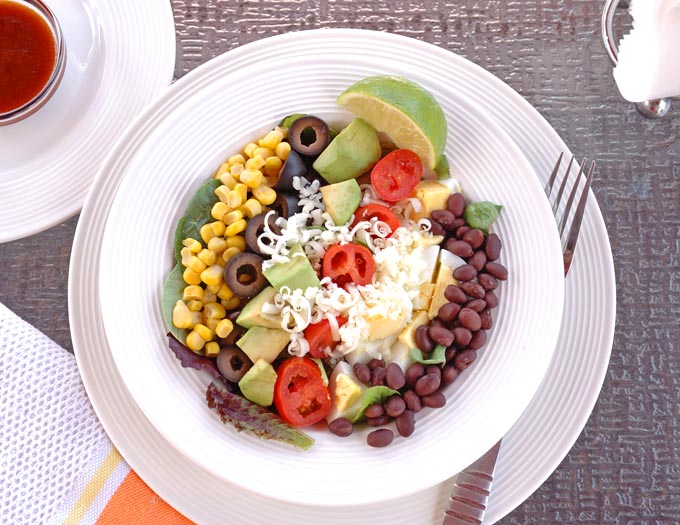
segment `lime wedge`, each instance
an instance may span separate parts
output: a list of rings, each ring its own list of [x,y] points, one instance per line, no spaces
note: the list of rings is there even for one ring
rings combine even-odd
[[[387,134],[397,147],[411,150],[418,154],[427,168],[434,169],[443,153],[445,147],[447,132],[446,119],[443,110],[431,93],[408,79],[396,76],[372,76],[361,80],[350,86],[338,97],[337,102],[355,115],[365,120],[379,131]]]

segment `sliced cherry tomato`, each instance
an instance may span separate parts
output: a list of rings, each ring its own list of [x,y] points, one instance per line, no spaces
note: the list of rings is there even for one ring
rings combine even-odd
[[[333,340],[331,327],[329,319],[324,319],[317,323],[309,325],[304,331],[304,336],[309,344],[309,354],[315,358],[322,358],[327,357],[323,349],[327,347],[334,347],[338,342]],[[347,322],[347,318],[337,316],[336,320],[339,327],[343,325]]]
[[[396,202],[409,196],[422,178],[422,163],[418,155],[410,150],[399,149],[391,152],[381,159],[373,168],[371,172],[371,183],[380,197],[389,202]]]
[[[392,234],[400,225],[398,217],[387,207],[380,204],[369,204],[359,208],[355,212],[355,218],[352,226],[354,226],[361,221],[369,221],[375,217],[379,221],[386,223],[391,230],[388,236],[389,238]]]
[[[324,277],[328,277],[340,287],[345,287],[351,283],[358,285],[365,285],[370,284],[375,270],[375,263],[371,252],[363,246],[353,243],[349,243],[344,245],[334,245],[329,248],[324,256],[322,266],[322,273]]]
[[[324,385],[318,365],[309,359],[300,357],[293,357],[285,361],[279,366],[274,391],[274,404],[279,414],[285,421],[294,426],[301,427],[311,425],[325,418],[329,411],[331,406],[330,394],[328,388]]]

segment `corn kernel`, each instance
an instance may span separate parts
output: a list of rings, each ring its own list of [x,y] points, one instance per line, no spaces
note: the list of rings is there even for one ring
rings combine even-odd
[[[206,318],[204,314],[204,320],[203,318],[202,324],[204,324],[214,333],[221,319],[210,318]]]
[[[218,323],[214,331],[217,336],[221,338],[225,338],[232,332],[233,328],[233,324],[231,320],[227,319],[221,319]]]
[[[199,300],[191,300],[187,301],[187,306],[190,311],[194,311],[199,312],[202,310],[203,306],[203,302]]]
[[[192,238],[187,238],[182,241],[182,244],[186,247],[187,247],[194,253],[198,253],[203,247],[200,242]]]
[[[262,157],[260,158],[265,159],[267,158],[274,155],[274,151],[268,148],[259,147],[253,151],[253,155],[256,159],[256,157]]]
[[[264,169],[264,174],[269,177],[276,177],[279,173],[282,167],[283,163],[281,159],[277,156],[273,156],[266,159]]]
[[[204,349],[206,357],[215,357],[219,354],[220,350],[220,345],[216,342],[213,341],[206,344]]]
[[[215,264],[217,258],[215,253],[208,249],[203,249],[197,256],[206,266],[210,266]]]
[[[201,273],[202,271],[206,269],[207,265],[196,256],[192,256],[188,262],[187,267],[197,273]]]
[[[203,282],[208,285],[221,283],[223,278],[223,273],[224,267],[217,264],[214,264],[201,272],[200,277]]]
[[[283,140],[287,139],[288,135],[288,128],[284,128],[280,126],[277,125],[274,129],[282,134]]]
[[[223,221],[217,221],[210,223],[211,228],[215,236],[219,237],[224,235],[224,232],[226,228],[226,226]]]
[[[224,215],[223,219],[224,225],[228,226],[239,220],[243,219],[243,212],[239,210],[234,210]],[[223,236],[226,231],[226,228],[224,233],[223,231]]]
[[[205,292],[209,293],[213,293],[216,294],[219,290],[221,286],[221,284],[216,284],[218,285],[207,285],[205,289],[204,296],[205,298]]]
[[[287,142],[281,142],[276,146],[275,151],[276,156],[283,161],[286,160],[291,150],[291,145]]]
[[[228,311],[236,309],[240,306],[240,300],[237,296],[233,296],[228,300],[222,300],[221,303],[225,308]]]
[[[197,285],[191,285],[184,288],[183,295],[183,300],[186,301],[194,300],[203,301],[204,291],[202,287]]]
[[[246,161],[245,170],[258,170],[264,166],[266,162],[262,156],[258,155]]]
[[[243,203],[243,199],[240,191],[233,189],[228,192],[226,202],[231,208],[238,208]]]
[[[192,328],[197,324],[201,323],[202,321],[203,316],[201,311],[191,311],[192,323]]]
[[[227,173],[230,167],[230,166],[229,162],[223,162],[220,166],[220,167],[216,173],[214,178],[221,178],[221,176],[225,173]]]
[[[223,194],[225,197],[229,190],[233,188],[236,184],[238,182],[237,177],[238,174],[235,175],[230,172],[225,174],[220,177],[220,182],[223,184],[215,190],[215,193],[222,202],[226,200],[222,198]]]
[[[245,155],[250,158],[254,156],[253,154],[256,149],[258,148],[257,144],[253,143],[249,143],[249,144],[245,146],[244,151]]]
[[[214,192],[217,197],[219,201],[226,204],[227,202],[227,197],[229,192],[231,188],[223,182],[220,186],[216,188]],[[229,174],[228,178],[232,178]],[[235,181],[234,184],[235,186]]]
[[[186,283],[190,285],[197,285],[201,283],[201,279],[200,274],[191,269],[187,267],[183,273],[183,278]]]
[[[239,164],[243,164],[247,161],[246,160],[241,154],[237,154],[230,157],[229,156],[228,163],[231,165]]]
[[[195,352],[199,352],[203,348],[205,344],[205,340],[199,335],[199,333],[193,330],[186,336],[186,344],[191,350]]]
[[[215,292],[210,291],[206,291],[203,298],[202,303],[204,305],[213,302],[217,302],[218,298],[218,297]],[[214,285],[217,287],[221,287],[222,283],[218,284],[220,285]]]
[[[262,138],[257,142],[260,147],[268,148],[273,150],[283,140],[283,134],[279,129],[275,129],[270,131]]]
[[[182,264],[186,267],[188,263],[189,259],[190,259],[194,252],[191,251],[191,249],[185,246],[180,251]]]
[[[262,185],[253,189],[253,196],[263,205],[271,205],[275,201],[277,196],[276,191],[271,188],[267,186]]]
[[[224,215],[230,211],[228,205],[223,202],[219,201],[212,206],[211,213],[212,217],[216,220],[221,220]]]
[[[183,300],[178,300],[175,305],[173,309],[172,316],[172,321],[174,326],[178,328],[190,328],[193,326],[192,323],[191,314],[189,309]]]
[[[244,219],[241,219],[227,226],[225,233],[225,236],[229,237],[238,234],[242,232],[246,229],[247,223]]]
[[[237,181],[241,174],[244,170],[244,165],[238,164],[236,164],[231,167],[230,172],[231,176]]]
[[[263,209],[261,203],[256,199],[251,198],[246,200],[242,205],[241,208],[249,219],[253,217],[262,213]]]
[[[226,311],[220,303],[216,302],[212,302],[204,304],[204,313],[207,317],[211,318],[222,319],[226,317]]]
[[[200,323],[195,325],[193,330],[198,333],[203,340],[207,342],[212,340],[214,335],[212,331],[206,326]]]
[[[209,223],[208,224],[204,224],[199,230],[202,240],[206,243],[213,237],[215,236],[213,231],[212,228]]]
[[[263,177],[262,173],[259,169],[257,170],[245,170],[241,173],[240,180],[245,185],[250,188],[256,188],[262,184]]]
[[[216,297],[223,301],[227,301],[233,297],[234,295],[230,288],[225,284],[227,283],[223,283],[220,289],[217,293]]]
[[[246,242],[245,237],[236,235],[238,236],[234,236],[226,238],[226,242],[227,248],[237,247],[240,251],[245,251],[246,247]]]
[[[208,243],[208,249],[215,253],[217,255],[221,255],[227,247],[226,240],[222,237],[213,237]]]
[[[222,257],[223,260],[225,264],[233,257],[243,251],[236,247],[229,247],[223,252]]]

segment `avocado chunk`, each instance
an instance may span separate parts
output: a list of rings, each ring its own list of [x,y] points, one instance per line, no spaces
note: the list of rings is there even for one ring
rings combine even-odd
[[[254,326],[259,326],[269,328],[281,328],[281,317],[278,315],[265,314],[261,311],[264,303],[273,303],[277,291],[274,287],[270,286],[264,289],[257,295],[248,301],[237,318],[236,323],[241,326],[247,328],[251,328]]]
[[[278,263],[263,271],[264,276],[277,291],[286,286],[292,290],[299,289],[305,290],[309,287],[320,287],[320,282],[314,269],[305,254],[300,244],[296,243],[289,249],[289,261],[284,263]]]
[[[256,326],[252,326],[241,338],[236,341],[236,345],[249,357],[251,361],[256,362],[259,358],[271,364],[290,341],[290,333],[280,329],[275,329]]]
[[[313,168],[328,182],[332,184],[356,178],[367,171],[380,159],[381,151],[380,142],[376,130],[365,121],[360,118],[356,118],[336,136],[313,163]]]
[[[263,359],[259,359],[254,364],[242,378],[238,383],[240,390],[245,398],[259,405],[266,407],[272,405],[273,401],[275,384],[277,379],[277,375],[272,365]]]
[[[355,179],[345,181],[321,187],[320,190],[326,210],[330,215],[336,225],[340,226],[348,222],[358,207],[361,200],[361,190]]]

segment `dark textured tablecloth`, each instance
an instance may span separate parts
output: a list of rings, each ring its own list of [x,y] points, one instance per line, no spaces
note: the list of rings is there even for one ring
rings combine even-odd
[[[612,78],[611,67],[601,45],[599,26],[603,1],[588,0],[406,1],[371,2],[365,1],[264,0],[258,1],[172,0],[177,30],[176,79],[220,53],[261,38],[292,31],[322,27],[348,27],[388,31],[421,39],[464,56],[504,80],[538,109],[579,157],[596,158],[598,167],[593,186],[609,231],[616,271],[617,293],[617,326],[610,365],[599,399],[585,429],[568,456],[542,487],[504,520],[503,524],[539,523],[660,524],[680,523],[680,138],[680,102],[665,119],[650,121],[640,117],[633,106],[621,99]],[[67,349],[71,349],[67,308],[67,277],[70,252],[77,216],[45,232],[0,246],[0,301]]]

